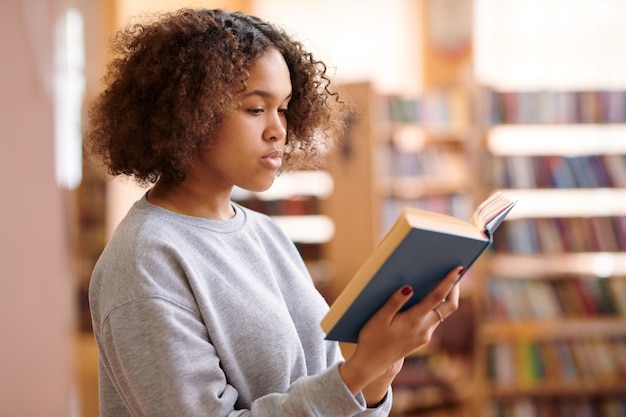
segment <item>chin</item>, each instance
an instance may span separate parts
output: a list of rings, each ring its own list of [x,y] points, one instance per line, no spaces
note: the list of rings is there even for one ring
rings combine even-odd
[[[263,184],[256,184],[245,187],[241,187],[251,192],[262,192],[266,191],[273,185],[274,181],[272,180],[271,182]]]

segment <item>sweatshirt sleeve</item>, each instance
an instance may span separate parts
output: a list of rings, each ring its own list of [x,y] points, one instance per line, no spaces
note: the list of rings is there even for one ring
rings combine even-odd
[[[192,311],[163,298],[157,297],[145,297],[119,306],[105,317],[100,327],[94,329],[101,351],[101,382],[111,387],[108,392],[121,398],[132,416],[144,416],[157,417],[163,416],[260,417],[329,416],[380,417],[387,416],[391,407],[391,391],[381,406],[374,409],[367,409],[362,395],[353,396],[342,381],[338,371],[338,364],[333,365],[317,375],[300,377],[283,393],[272,393],[256,398],[248,408],[239,406],[237,389],[230,384],[221,366],[220,358],[209,338],[202,320]],[[103,417],[107,417],[106,404],[102,410]]]

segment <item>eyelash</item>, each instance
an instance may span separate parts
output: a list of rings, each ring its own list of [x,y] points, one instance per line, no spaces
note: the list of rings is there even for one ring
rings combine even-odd
[[[254,108],[247,111],[251,112],[250,113],[255,114],[259,114],[265,111],[263,110],[265,109],[255,108]],[[285,114],[288,112],[288,108],[279,108],[278,111],[279,114]]]

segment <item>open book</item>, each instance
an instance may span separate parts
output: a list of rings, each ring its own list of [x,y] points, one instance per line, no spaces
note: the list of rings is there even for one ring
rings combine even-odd
[[[321,323],[327,339],[356,343],[360,329],[397,289],[406,284],[413,288],[414,295],[404,308],[417,304],[456,266],[464,266],[467,270],[492,242],[493,233],[516,203],[498,190],[477,207],[469,221],[464,221],[449,215],[408,207],[404,209],[385,236],[335,301]]]

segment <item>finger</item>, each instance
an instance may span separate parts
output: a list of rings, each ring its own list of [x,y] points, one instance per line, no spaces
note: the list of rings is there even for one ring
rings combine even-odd
[[[436,307],[432,310],[434,314],[435,312],[435,325],[437,325],[441,323],[445,320],[445,317],[443,313],[440,309],[439,307]]]
[[[446,300],[434,308],[439,311],[443,317],[445,319],[451,315],[457,310],[459,305],[460,288],[457,282],[453,287]]]
[[[409,285],[404,285],[399,289],[393,293],[393,294],[383,306],[379,310],[375,315],[381,316],[388,317],[390,321],[402,308],[406,303],[413,295],[413,290]]]
[[[423,303],[424,307],[431,310],[438,306],[452,294],[453,289],[459,278],[463,274],[465,269],[462,267],[456,267],[450,271],[442,281],[424,298]]]

